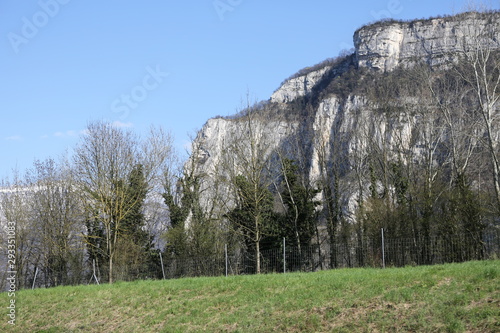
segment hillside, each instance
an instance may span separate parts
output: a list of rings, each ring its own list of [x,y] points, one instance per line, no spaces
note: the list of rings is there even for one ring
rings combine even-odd
[[[313,273],[185,279],[158,281],[142,281],[95,286],[63,287],[21,291],[16,294],[17,315],[15,327],[9,326],[4,318],[0,323],[0,332],[246,332],[374,332],[378,331],[401,332],[496,332],[500,329],[500,279],[500,264],[499,260],[445,265],[384,269],[350,269],[332,270]],[[5,303],[5,292],[1,299]]]
[[[306,193],[313,193],[316,206],[316,237],[304,241],[319,244],[326,250],[345,240],[360,242],[378,235],[382,227],[394,238],[411,239],[416,244],[420,239],[430,247],[430,237],[451,234],[474,234],[476,240],[482,239],[484,229],[497,229],[500,212],[500,149],[497,138],[500,134],[500,121],[498,111],[499,89],[500,12],[481,13],[471,12],[447,17],[403,22],[395,21],[380,22],[363,27],[354,32],[355,53],[341,56],[304,69],[283,82],[267,101],[249,105],[234,117],[208,119],[193,143],[193,154],[185,169],[198,177],[201,208],[210,214],[209,219],[225,219],[228,211],[248,205],[236,180],[242,178],[255,189],[264,188],[273,193],[276,210],[298,212],[298,204],[284,204],[282,192],[287,187],[283,162],[290,159],[297,169],[297,178]],[[256,246],[265,231],[257,230],[261,214],[257,211],[253,216],[252,242]],[[299,221],[296,217],[294,230],[281,237],[294,238],[295,245],[300,243]],[[330,250],[333,267],[336,261],[334,250]],[[238,219],[228,222],[239,224]]]

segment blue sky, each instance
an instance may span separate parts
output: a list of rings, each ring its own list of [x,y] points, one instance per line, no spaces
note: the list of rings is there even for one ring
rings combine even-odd
[[[302,68],[338,55],[341,50],[352,48],[352,33],[363,25],[385,17],[412,19],[460,12],[467,1],[449,0],[364,0],[360,1],[224,0],[171,1],[165,0],[133,1],[129,0],[1,0],[0,9],[0,179],[10,176],[14,167],[22,171],[31,166],[35,159],[57,158],[73,148],[89,121],[106,120],[132,129],[140,134],[145,133],[151,124],[162,126],[174,135],[176,147],[180,150],[189,142],[189,136],[202,127],[206,120],[217,115],[230,115],[242,108],[248,91],[251,101],[266,100],[285,78]]]

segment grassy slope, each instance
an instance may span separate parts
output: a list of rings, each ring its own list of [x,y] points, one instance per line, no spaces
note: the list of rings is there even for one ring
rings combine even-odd
[[[1,305],[5,312],[0,323],[0,332],[197,332],[202,331],[267,332],[271,331],[294,332],[329,332],[420,331],[424,332],[447,331],[499,332],[500,326],[500,260],[438,266],[415,267],[386,269],[347,269],[295,274],[183,279],[160,281],[141,281],[111,285],[66,287],[21,291],[17,293],[17,325],[13,328],[7,324],[7,308]],[[0,304],[9,305],[5,292],[0,298]]]

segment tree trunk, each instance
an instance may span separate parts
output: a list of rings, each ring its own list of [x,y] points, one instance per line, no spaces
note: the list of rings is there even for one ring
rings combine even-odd
[[[487,119],[486,116],[484,118],[486,123],[487,131],[488,146],[490,153],[492,165],[493,179],[496,197],[496,201],[498,213],[500,214],[500,166],[494,144],[494,140],[492,132],[491,123],[490,119]],[[484,112],[487,112],[490,114],[490,110]]]
[[[110,255],[109,262],[109,275],[108,280],[109,284],[112,284],[113,282],[113,260],[111,256]]]
[[[260,252],[260,240],[257,239],[256,244],[256,274],[260,274],[261,272]],[[260,236],[258,230],[257,233],[257,237],[259,237]]]

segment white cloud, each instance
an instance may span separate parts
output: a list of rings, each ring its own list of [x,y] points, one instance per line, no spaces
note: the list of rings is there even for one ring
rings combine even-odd
[[[80,130],[80,132],[73,130],[69,130],[64,132],[59,131],[54,133],[53,136],[56,137],[62,138],[73,137],[77,137],[81,132]]]
[[[192,153],[192,143],[193,145],[192,141],[189,141],[185,140],[182,145],[185,151],[189,153],[189,154]]]
[[[39,138],[44,139],[46,139],[50,137],[61,138],[61,139],[70,138],[75,138],[79,136],[83,136],[88,135],[88,129],[85,129],[81,130],[75,130],[59,131],[55,132],[51,135],[43,135]],[[114,121],[111,125],[120,128],[129,128],[133,127],[133,123],[129,122]],[[15,140],[13,139],[17,137],[11,137],[10,141],[11,140]],[[19,137],[20,141],[21,137]]]
[[[118,128],[129,128],[133,127],[133,123],[129,122],[125,123],[117,120],[112,123],[112,125]]]
[[[10,136],[5,138],[5,140],[10,141],[22,141],[23,139],[22,137],[18,135],[13,135],[15,136]]]

